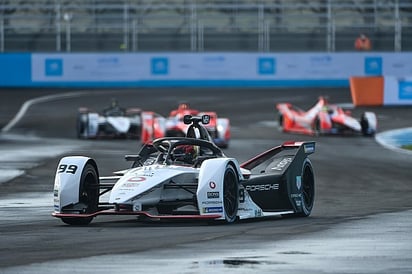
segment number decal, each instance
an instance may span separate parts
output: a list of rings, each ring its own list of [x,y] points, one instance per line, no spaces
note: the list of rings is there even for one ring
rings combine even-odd
[[[75,174],[78,168],[77,165],[71,165],[61,164],[58,168],[58,173],[65,173],[63,172],[68,173]]]
[[[60,173],[65,172],[65,171],[67,167],[67,165],[63,164],[61,164],[58,168],[58,173]]]

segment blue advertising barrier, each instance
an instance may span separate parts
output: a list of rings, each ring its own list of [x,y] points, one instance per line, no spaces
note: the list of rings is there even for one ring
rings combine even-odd
[[[203,53],[172,53],[6,53],[0,54],[0,87],[186,87],[333,87],[349,87],[349,77],[356,76],[390,75],[396,77],[406,77],[412,75],[412,53],[375,53],[371,52],[363,53],[354,52],[338,53],[235,53],[225,52]]]

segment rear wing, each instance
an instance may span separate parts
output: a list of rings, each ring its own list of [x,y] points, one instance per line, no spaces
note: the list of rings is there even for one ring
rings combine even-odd
[[[287,150],[291,151],[292,150],[296,150],[292,152],[295,156],[301,154],[306,157],[306,156],[311,154],[315,152],[315,141],[298,142],[294,141],[287,141],[281,145],[268,150],[248,160],[240,165],[240,167],[245,169],[250,170],[278,154]]]
[[[314,153],[315,151],[315,141],[298,142],[294,141],[286,141],[280,146],[283,147],[298,147],[302,149],[304,153],[308,155]]]

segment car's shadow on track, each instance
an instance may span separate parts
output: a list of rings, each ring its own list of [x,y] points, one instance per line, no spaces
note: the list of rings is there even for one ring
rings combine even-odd
[[[99,220],[93,220],[89,225],[69,225],[61,223],[56,226],[71,228],[79,227],[88,228],[106,228],[147,227],[157,228],[168,227],[209,227],[232,226],[236,227],[249,224],[271,222],[278,224],[294,223],[294,220],[303,220],[300,218],[290,216],[275,216],[261,217],[254,219],[250,219],[238,220],[234,223],[229,224],[222,220],[214,220],[210,221],[198,220],[159,220],[147,218],[125,218],[123,219],[107,217],[102,216]],[[304,219],[313,221],[314,218],[304,218]],[[299,221],[300,225],[301,221]]]

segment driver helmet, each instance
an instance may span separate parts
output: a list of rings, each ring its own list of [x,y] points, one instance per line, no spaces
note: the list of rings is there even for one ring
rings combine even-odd
[[[186,164],[194,164],[198,154],[198,147],[193,145],[179,145],[181,146],[177,146],[173,151],[174,160],[181,161],[185,163]]]
[[[186,103],[181,103],[180,105],[179,103],[178,109],[180,110],[184,110],[189,109],[189,105]]]
[[[113,108],[115,108],[119,106],[117,99],[113,98],[112,97],[111,106]]]

